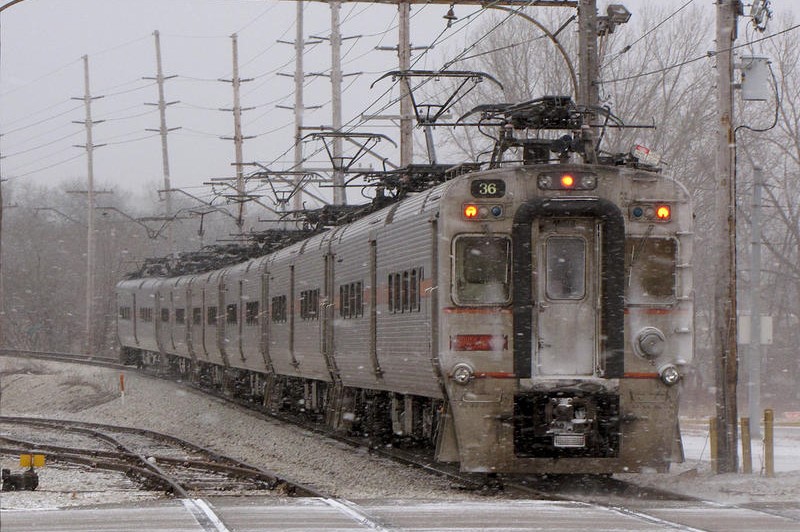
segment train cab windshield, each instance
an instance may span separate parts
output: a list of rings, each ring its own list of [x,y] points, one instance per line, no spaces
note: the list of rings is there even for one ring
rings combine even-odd
[[[457,304],[478,305],[492,305],[509,303],[510,299],[511,239],[505,236],[464,235],[456,238],[454,254],[454,285],[453,296]]]

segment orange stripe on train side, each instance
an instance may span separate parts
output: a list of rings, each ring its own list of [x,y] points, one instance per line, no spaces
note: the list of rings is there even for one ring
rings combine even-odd
[[[649,315],[666,315],[672,313],[685,313],[690,311],[684,308],[651,308],[633,307],[631,308],[625,308],[624,313],[627,315],[634,311],[638,313]]]
[[[477,378],[494,378],[501,379],[516,378],[516,374],[509,372],[475,372],[474,377]]]
[[[450,314],[512,314],[512,310],[507,308],[499,307],[447,307],[443,309],[443,313]]]
[[[642,372],[626,372],[623,374],[623,378],[640,379],[655,379],[659,378],[658,373]]]

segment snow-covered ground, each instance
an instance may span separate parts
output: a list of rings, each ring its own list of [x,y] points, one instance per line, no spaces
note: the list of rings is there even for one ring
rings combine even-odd
[[[775,472],[800,472],[800,426],[784,424],[779,424],[775,429],[775,439],[773,447]],[[710,450],[707,430],[694,425],[682,428],[682,437],[687,464],[709,463],[710,455]],[[751,442],[752,468],[755,473],[759,473],[765,471],[764,456],[764,440],[760,438]],[[739,449],[739,457],[741,462],[741,449]]]
[[[140,427],[171,434],[274,471],[348,499],[486,500],[485,496],[454,489],[447,480],[370,455],[356,456],[352,450],[299,429],[256,417],[207,396],[132,372],[125,372],[125,397],[119,397],[119,371],[49,362],[31,362],[11,357],[0,357],[0,414],[56,417]],[[675,464],[669,474],[624,474],[626,480],[729,503],[753,501],[797,501],[800,496],[800,427],[781,426],[776,432],[775,458],[776,476],[770,479],[760,474],[763,452],[760,443],[753,445],[753,475],[731,474],[715,475],[710,472],[707,432],[701,424],[686,421],[684,427],[685,464]],[[40,470],[40,488],[37,492],[4,493],[0,502],[2,508],[46,508],[140,500],[161,497],[160,493],[129,491],[125,477],[111,473],[96,472],[89,476],[76,474],[76,470],[55,464]],[[1,467],[19,470],[11,457],[3,457]]]

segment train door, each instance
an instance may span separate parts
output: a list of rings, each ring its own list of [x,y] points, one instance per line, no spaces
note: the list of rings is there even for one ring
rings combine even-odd
[[[599,329],[599,247],[598,224],[595,218],[548,218],[539,219],[532,227],[532,248],[535,254],[534,259],[533,311],[532,374],[540,376],[592,376],[597,366]]]

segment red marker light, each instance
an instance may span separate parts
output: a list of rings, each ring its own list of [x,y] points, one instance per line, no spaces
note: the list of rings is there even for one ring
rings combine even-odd
[[[656,215],[659,220],[666,221],[670,220],[671,216],[671,208],[667,205],[661,205],[656,207]]]
[[[572,175],[566,174],[561,177],[561,185],[565,188],[572,188],[575,184],[575,179]]]
[[[474,218],[476,218],[478,214],[478,207],[475,205],[470,204],[465,206],[463,212],[465,217],[469,219]]]

